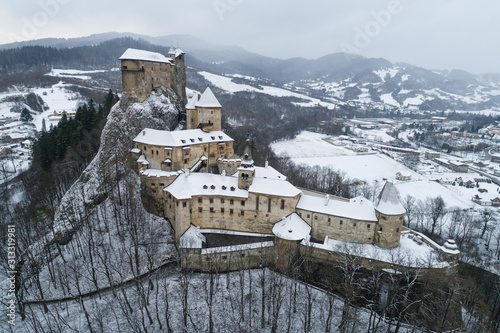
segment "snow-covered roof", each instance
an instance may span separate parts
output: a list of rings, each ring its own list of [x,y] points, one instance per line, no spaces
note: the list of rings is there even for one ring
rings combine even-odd
[[[122,60],[140,60],[147,61],[164,63],[168,63],[172,64],[172,59],[169,58],[159,53],[142,50],[135,49],[131,48],[128,48],[122,55],[119,59]]]
[[[243,189],[238,189],[238,179],[234,177],[203,173],[192,173],[188,172],[178,177],[174,182],[164,189],[169,192],[178,199],[188,199],[193,196],[204,195],[223,196],[247,198],[249,192],[265,194],[284,197],[294,197],[302,192],[288,182],[274,179],[254,178],[248,191]]]
[[[346,201],[348,200],[331,199],[327,200],[323,197],[314,196],[302,194],[296,208],[328,215],[343,217],[363,221],[378,221],[373,204],[367,198],[359,197]]]
[[[265,194],[284,197],[294,197],[302,192],[287,181],[278,180],[274,179],[258,178],[253,178],[252,183],[249,188],[249,192]],[[227,178],[233,178],[232,176]]]
[[[188,199],[194,196],[202,195],[219,196],[226,196],[244,198],[248,198],[248,190],[238,189],[238,179],[231,177],[205,173],[194,173],[188,172],[181,175],[171,184],[164,189],[173,195],[176,199]]]
[[[212,108],[221,108],[221,105],[209,87],[208,86],[202,95],[201,95],[200,99],[196,102],[195,106],[197,107]]]
[[[397,190],[391,182],[386,182],[384,186],[377,199],[375,206],[377,211],[383,214],[388,215],[399,215],[407,213],[405,209],[402,205],[399,200]]]
[[[135,153],[140,153],[141,151],[141,149],[137,148],[132,148],[130,151],[130,152]]]
[[[270,166],[264,167],[260,167],[256,166],[254,167],[255,171],[255,174],[254,179],[256,178],[260,178],[282,180],[286,180],[287,178],[286,176],[282,174],[272,167]],[[238,177],[238,171],[231,176],[234,177]]]
[[[144,165],[149,165],[149,163],[145,157],[144,155],[140,155],[140,156],[137,161],[137,163],[140,163]]]
[[[172,131],[158,130],[146,128],[134,138],[133,142],[159,146],[168,146],[173,147],[186,146],[195,144],[210,143],[233,141],[234,140],[222,131],[217,131],[205,132],[200,129],[196,129],[177,131]]]
[[[196,104],[198,101],[199,97],[198,93],[194,93],[192,97],[189,99],[187,104],[186,105],[186,110],[191,110],[196,109]]]
[[[147,177],[167,177],[176,176],[183,173],[183,171],[165,171],[158,169],[142,169],[144,170],[140,170],[140,174]]]
[[[175,58],[176,58],[186,53],[181,50],[182,49],[177,48],[176,50],[175,48],[174,55],[175,53]]]
[[[198,227],[192,225],[186,231],[180,238],[180,247],[183,248],[202,248],[202,243],[207,241],[206,240],[206,236],[202,235]]]
[[[311,231],[311,227],[296,213],[293,213],[288,216],[284,218],[280,221],[274,224],[272,231],[278,237],[282,239],[290,240],[295,241],[307,239]]]

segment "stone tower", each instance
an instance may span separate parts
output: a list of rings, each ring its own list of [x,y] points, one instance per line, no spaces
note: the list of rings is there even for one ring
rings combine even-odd
[[[206,88],[206,89],[199,99],[199,100],[194,103],[189,103],[186,107],[186,129],[192,129],[200,128],[204,131],[221,131],[221,105],[209,87]]]
[[[255,168],[253,159],[251,153],[251,149],[249,144],[249,140],[247,140],[247,144],[244,152],[244,156],[241,162],[241,166],[238,169],[238,188],[248,190],[252,182],[255,175]]]
[[[162,87],[169,88],[173,90],[181,101],[181,105],[185,105],[186,99],[186,78],[184,60],[184,52],[178,49],[167,57],[159,53],[128,48],[119,59],[121,60],[122,83],[122,92],[124,96],[133,101],[143,102],[150,94],[154,89]]]
[[[375,244],[383,248],[392,248],[398,246],[400,242],[400,236],[403,223],[404,215],[406,212],[399,200],[397,190],[391,182],[386,182],[375,203],[376,215],[378,219],[378,228],[375,232]]]

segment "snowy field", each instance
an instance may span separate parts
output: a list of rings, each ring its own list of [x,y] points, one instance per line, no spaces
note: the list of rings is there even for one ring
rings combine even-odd
[[[417,180],[422,178],[422,176],[387,156],[382,154],[372,154],[370,155],[342,156],[322,157],[313,157],[293,158],[292,160],[297,164],[304,164],[310,166],[316,165],[333,169],[345,173],[346,177],[353,179],[357,179],[366,182],[382,182],[386,179],[397,184],[396,173],[399,172],[406,176],[411,175],[413,180]]]
[[[333,138],[330,136],[313,132],[303,131],[292,140],[275,142],[271,144],[272,150],[279,156],[287,156],[293,159],[301,157],[322,157],[346,155],[356,155],[353,151],[345,148],[344,146],[338,146],[324,140]]]
[[[307,102],[294,102],[293,104],[305,107],[310,107],[318,105],[332,109],[335,107],[335,103],[327,103],[315,98],[312,98],[306,95],[293,92],[285,89],[269,86],[262,86],[263,90],[249,85],[232,82],[232,78],[224,76],[218,75],[203,71],[197,72],[217,87],[230,93],[241,92],[241,91],[256,92],[270,95],[278,97],[294,97],[305,100]]]

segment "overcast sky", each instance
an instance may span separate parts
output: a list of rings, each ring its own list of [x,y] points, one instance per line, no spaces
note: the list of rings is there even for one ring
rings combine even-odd
[[[0,44],[16,41],[53,37],[77,37],[110,31],[131,32],[156,36],[175,34],[190,34],[215,44],[236,45],[263,55],[280,58],[302,57],[307,58],[317,58],[330,53],[347,51],[369,57],[383,57],[394,62],[405,62],[433,69],[462,69],[475,73],[500,72],[500,2],[489,0],[374,0],[332,1],[328,0],[300,1],[296,0],[180,0],[176,1],[128,0],[115,1],[91,0],[0,0]]]

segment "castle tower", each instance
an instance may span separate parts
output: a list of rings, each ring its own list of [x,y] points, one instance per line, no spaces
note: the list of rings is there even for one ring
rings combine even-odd
[[[173,90],[184,106],[186,100],[186,94],[185,89],[186,85],[186,81],[184,61],[184,52],[178,49],[174,50],[172,54],[167,57],[159,53],[128,48],[119,59],[121,60],[122,83],[122,94],[134,101],[143,102],[150,94],[154,89],[162,87],[169,88]]]
[[[252,182],[255,175],[255,168],[253,159],[251,153],[250,145],[249,144],[249,140],[247,140],[247,144],[244,152],[244,156],[241,162],[241,166],[238,169],[238,188],[248,190]]]
[[[404,215],[406,211],[400,202],[398,196],[396,189],[391,182],[386,182],[375,203],[376,214],[378,221],[377,230],[375,230],[375,244],[383,248],[390,248],[397,247],[400,242],[400,236],[403,223]]]
[[[204,131],[221,131],[221,105],[209,87],[208,87],[201,96],[199,100],[194,105],[195,109],[190,108],[187,112],[186,117],[186,129],[193,129],[200,128]]]

